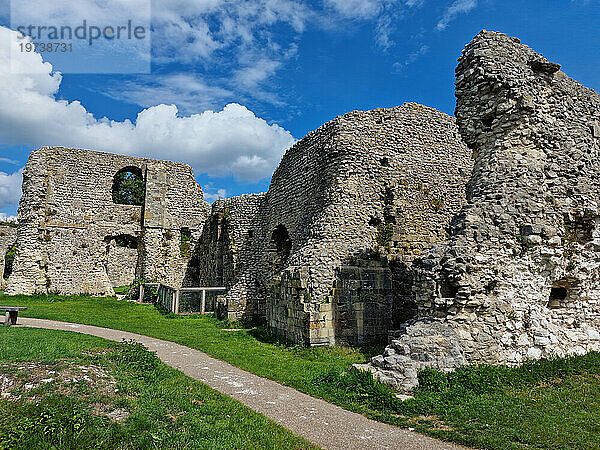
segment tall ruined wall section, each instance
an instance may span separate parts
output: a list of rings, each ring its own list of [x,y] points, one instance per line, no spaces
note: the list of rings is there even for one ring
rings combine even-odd
[[[415,284],[415,293],[421,319],[407,324],[383,355],[374,359],[373,363],[382,379],[406,389],[415,385],[417,371],[427,366],[447,370],[466,363],[519,363],[529,358],[582,353],[600,348],[600,164],[598,160],[600,133],[600,96],[561,73],[559,64],[551,63],[517,40],[498,33],[483,31],[465,48],[456,72],[457,120],[461,134],[475,156],[473,175],[468,185],[468,204],[456,218],[450,239],[440,248],[419,261]]]
[[[4,226],[0,225],[0,289],[5,289],[4,271],[5,273],[5,257],[7,253],[16,243],[17,228],[9,226]]]
[[[210,210],[210,205],[204,201],[201,187],[197,184],[191,167],[185,164],[161,161],[146,160],[146,191],[143,220],[142,273],[143,278],[155,280],[176,288],[182,285],[192,252],[202,233],[203,227]],[[182,237],[182,233],[189,235],[188,244]]]
[[[88,151],[62,148],[43,148],[32,152],[24,172],[23,193],[19,209],[18,247],[14,270],[8,282],[7,294],[49,293],[105,295],[113,293],[113,287],[133,276],[157,279],[168,284],[181,282],[188,259],[180,254],[179,241],[181,228],[194,229],[198,237],[209,206],[204,203],[201,188],[196,184],[190,167],[185,165]],[[134,166],[144,174],[146,193],[144,206],[114,204],[112,195],[113,181],[118,170]],[[133,243],[132,248],[115,248],[119,236],[127,236]]]
[[[249,320],[257,316],[264,316],[264,311],[258,311],[259,305],[252,301],[262,295],[256,292],[256,282],[251,276],[260,258],[258,242],[263,229],[262,225],[263,219],[260,213],[263,209],[266,194],[247,194],[227,199],[220,199],[213,203],[211,213],[206,223],[187,270],[184,282],[185,286],[222,286],[228,289],[228,300],[222,314],[232,320],[245,319]]]
[[[311,133],[288,150],[272,179],[270,189],[264,198],[247,209],[255,219],[252,226],[253,237],[247,247],[256,256],[227,296],[230,316],[239,317],[246,311],[232,308],[231,304],[244,308],[247,302],[241,301],[249,290],[257,301],[254,307],[255,316],[263,317],[274,332],[292,341],[313,344],[361,343],[384,338],[392,325],[393,291],[389,255],[400,261],[408,261],[435,242],[443,238],[450,219],[464,203],[464,186],[471,169],[469,151],[460,139],[453,119],[442,113],[416,104],[407,104],[397,108],[350,113],[337,118]]]

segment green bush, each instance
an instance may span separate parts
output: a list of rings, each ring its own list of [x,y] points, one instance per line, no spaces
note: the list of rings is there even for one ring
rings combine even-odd
[[[377,230],[376,241],[378,245],[384,248],[389,251],[391,247],[394,230],[394,225],[389,223],[382,223],[377,226]]]

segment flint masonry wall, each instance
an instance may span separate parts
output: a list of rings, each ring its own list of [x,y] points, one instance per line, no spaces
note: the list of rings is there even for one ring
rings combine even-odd
[[[187,228],[198,239],[210,206],[203,201],[202,189],[196,184],[190,167],[183,164],[122,156],[74,149],[46,147],[32,152],[24,172],[23,193],[19,209],[18,248],[13,273],[9,279],[6,292],[11,295],[55,292],[65,294],[109,295],[114,293],[112,287],[131,280],[133,276],[157,280],[170,285],[180,285],[189,258],[180,253],[180,231]],[[143,171],[145,182],[145,202],[143,206],[114,204],[112,196],[113,180],[117,171],[127,167],[135,167]],[[115,247],[115,240],[125,235],[134,242],[133,249]]]
[[[16,243],[16,238],[17,230],[15,227],[7,226],[0,226],[0,289],[5,289],[5,281],[3,276],[5,268],[5,258],[7,251],[13,247]]]
[[[220,314],[232,320],[252,320],[256,317],[264,317],[264,310],[259,310],[260,306],[254,299],[265,295],[256,292],[256,282],[249,277],[259,260],[258,238],[262,232],[262,219],[259,215],[264,204],[265,194],[246,194],[241,196],[218,200],[213,203],[211,214],[207,220],[186,272],[184,282],[185,286],[223,286],[228,288],[228,301],[222,304]]]
[[[265,321],[274,332],[292,341],[316,345],[320,344],[365,343],[385,339],[393,323],[393,304],[404,301],[403,296],[393,299],[393,271],[388,260],[408,261],[445,235],[449,220],[464,202],[464,186],[470,170],[470,153],[460,139],[453,119],[438,111],[417,104],[407,104],[400,107],[363,112],[353,112],[337,118],[308,135],[287,151],[273,177],[268,193],[251,201],[230,199],[232,203],[215,205],[212,216],[238,230],[237,236],[229,235],[226,246],[248,250],[246,256],[237,260],[250,262],[236,267],[232,287],[226,297],[228,314],[231,319],[248,316]]]
[[[372,364],[380,377],[398,388],[409,389],[416,385],[416,372],[425,367],[449,370],[466,363],[519,363],[529,358],[582,353],[600,348],[600,209],[600,164],[598,160],[600,132],[600,96],[561,73],[559,65],[548,61],[518,40],[499,33],[482,31],[464,50],[456,71],[457,121],[463,139],[472,150],[475,158],[473,175],[468,184],[468,203],[456,218],[450,239],[415,263],[415,293],[419,319],[405,324],[382,356],[374,358]]]

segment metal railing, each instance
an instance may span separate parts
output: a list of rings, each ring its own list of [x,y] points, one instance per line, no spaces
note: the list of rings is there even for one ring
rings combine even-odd
[[[142,303],[145,295],[145,286],[157,286],[157,296],[154,303],[160,306],[163,310],[171,312],[176,314],[180,314],[180,301],[182,294],[189,293],[201,293],[200,311],[197,311],[201,314],[213,313],[215,311],[206,311],[207,302],[206,301],[206,292],[214,292],[225,291],[228,289],[224,287],[197,287],[181,288],[177,289],[160,283],[147,283],[140,286],[140,292],[139,301]]]

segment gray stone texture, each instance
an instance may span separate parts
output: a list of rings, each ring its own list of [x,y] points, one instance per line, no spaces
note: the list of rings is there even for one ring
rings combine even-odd
[[[363,344],[387,340],[387,332],[392,328],[394,305],[405,301],[404,295],[394,295],[393,282],[404,283],[405,263],[444,237],[451,218],[465,202],[464,186],[471,169],[470,152],[461,140],[454,119],[434,109],[415,104],[406,104],[396,108],[363,112],[355,111],[336,118],[309,134],[288,150],[274,174],[267,194],[238,197],[216,202],[194,261],[197,266],[188,282],[198,285],[225,285],[231,288],[221,302],[221,311],[231,319],[248,318],[266,323],[273,332],[291,341],[313,345],[332,344]],[[383,230],[388,230],[387,242],[382,241]]]
[[[472,176],[467,186],[467,203],[452,223],[451,237],[414,262],[414,293],[418,311],[417,320],[409,322],[396,334],[384,354],[373,359],[372,368],[383,380],[403,389],[410,389],[417,383],[416,371],[427,366],[447,371],[465,363],[518,364],[527,359],[578,354],[600,349],[600,208],[600,164],[598,160],[599,145],[596,126],[600,113],[600,96],[561,73],[559,65],[548,61],[518,40],[499,33],[482,31],[464,50],[456,70],[457,121],[462,137],[473,152],[475,163]]]
[[[126,284],[134,278],[155,279],[166,284],[177,286],[181,284],[189,258],[180,254],[180,235],[182,228],[189,229],[198,240],[210,207],[203,200],[202,190],[195,181],[191,168],[183,164],[71,149],[46,147],[31,153],[24,172],[23,193],[19,209],[18,246],[14,269],[8,283],[6,293],[10,295],[43,293],[113,295],[113,287]],[[117,171],[127,167],[136,167],[143,172],[145,181],[145,202],[143,206],[114,204],[112,194],[113,180]],[[116,246],[116,237],[127,235],[136,242],[137,249]]]

